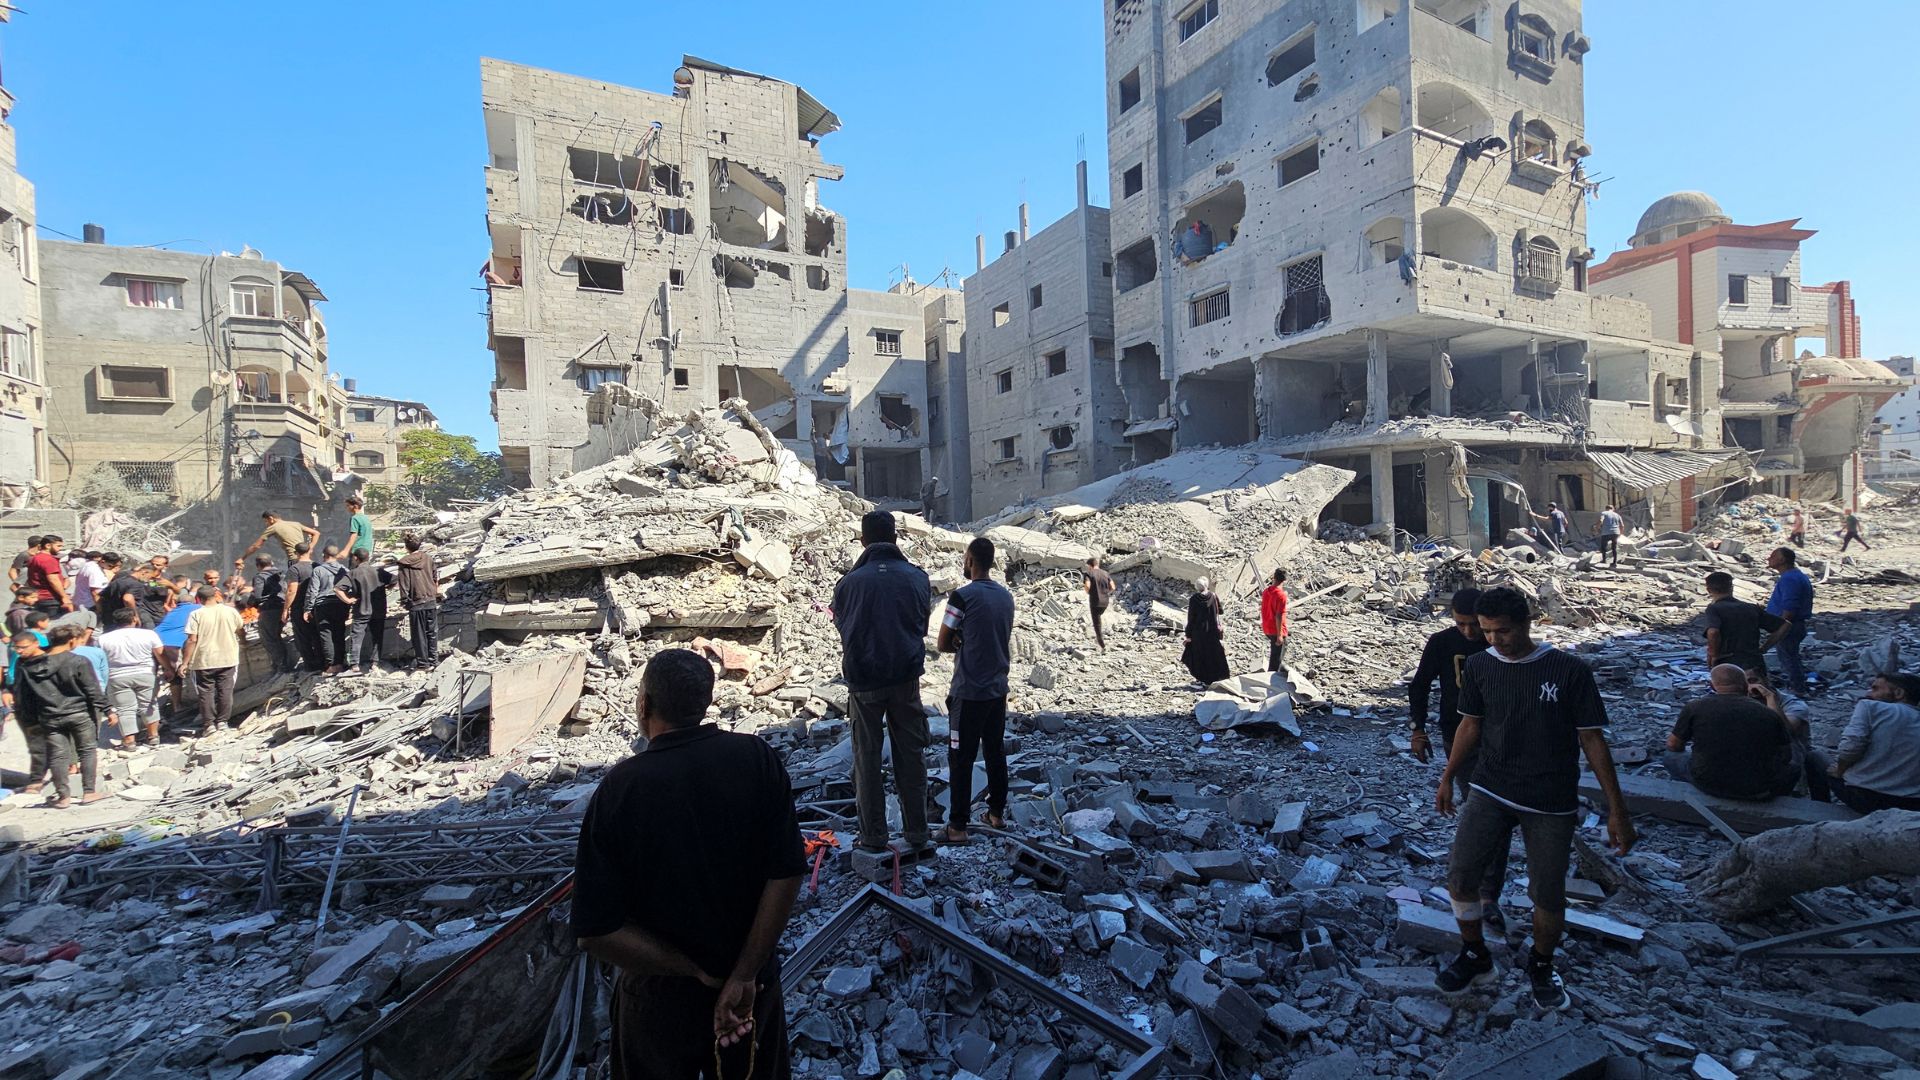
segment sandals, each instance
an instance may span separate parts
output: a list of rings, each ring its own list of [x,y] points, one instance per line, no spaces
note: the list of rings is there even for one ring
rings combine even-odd
[[[996,829],[1005,829],[1005,820],[1003,815],[997,813],[989,812],[985,816],[985,822],[987,826]]]
[[[934,843],[941,846],[964,846],[970,843],[970,836],[963,830],[956,830],[950,826],[945,826],[934,837]]]

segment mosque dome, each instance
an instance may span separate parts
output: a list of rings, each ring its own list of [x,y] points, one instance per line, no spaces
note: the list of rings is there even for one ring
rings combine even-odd
[[[1731,223],[1731,219],[1711,196],[1699,191],[1682,191],[1665,196],[1652,204],[1641,217],[1629,246],[1640,247],[1656,244],[1712,226]]]

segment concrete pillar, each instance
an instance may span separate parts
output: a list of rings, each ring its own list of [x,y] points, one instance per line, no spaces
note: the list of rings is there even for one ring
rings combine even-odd
[[[1365,425],[1370,426],[1384,423],[1388,420],[1390,413],[1388,394],[1388,365],[1385,344],[1386,335],[1384,331],[1370,329],[1366,332],[1367,350],[1366,387],[1367,391]]]
[[[1023,244],[1027,241],[1029,234],[1029,205],[1023,201],[1018,207],[1018,242]]]
[[[986,264],[984,238],[984,234],[976,233],[976,271],[983,270]]]
[[[1376,530],[1391,546],[1395,529],[1393,487],[1393,452],[1391,448],[1375,446],[1370,452],[1370,463],[1373,519]]]
[[[1089,206],[1088,163],[1084,160],[1077,162],[1077,205],[1082,208]]]
[[[1430,413],[1435,416],[1452,416],[1451,396],[1453,376],[1450,349],[1450,340],[1443,340],[1437,344],[1430,366]]]

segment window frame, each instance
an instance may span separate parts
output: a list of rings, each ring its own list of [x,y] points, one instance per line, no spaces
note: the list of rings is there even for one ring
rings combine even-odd
[[[897,357],[902,355],[902,331],[875,328],[873,334],[875,353],[879,355]]]
[[[1230,318],[1232,313],[1230,299],[1231,290],[1229,286],[1223,286],[1194,297],[1188,302],[1190,317],[1189,328],[1195,328]],[[1217,305],[1212,302],[1219,301]]]
[[[1070,368],[1068,349],[1059,349],[1044,353],[1041,359],[1046,379],[1068,375]],[[1058,361],[1057,370],[1055,363],[1056,357]]]
[[[1144,189],[1144,162],[1139,162],[1124,170],[1121,177],[1122,199],[1130,198],[1141,193]]]
[[[1269,53],[1263,72],[1269,87],[1280,87],[1303,75],[1318,63],[1317,24],[1309,24],[1306,28],[1293,35]],[[1296,50],[1303,44],[1309,45],[1312,56],[1303,64],[1277,79],[1272,76],[1274,66],[1283,56]]]
[[[1043,284],[1037,283],[1028,288],[1029,300],[1029,310],[1034,310],[1044,306],[1044,295]]]
[[[1183,44],[1192,38],[1219,18],[1219,0],[1196,0],[1198,1],[1177,12],[1175,19],[1179,43]],[[1201,20],[1188,26],[1197,17]]]
[[[991,312],[991,318],[992,326],[996,328],[1006,326],[1011,323],[1011,301],[1005,301],[995,306]]]
[[[122,292],[127,306],[145,310],[184,310],[184,281],[178,279],[162,278],[129,274],[123,274]],[[163,286],[171,288],[172,304],[145,304],[136,302],[133,297],[133,287],[136,283],[149,286]]]
[[[0,375],[5,375],[29,382],[39,383],[37,375],[35,328],[27,326],[21,328],[0,327]]]
[[[1792,305],[1793,283],[1791,277],[1775,275],[1772,278],[1772,305],[1776,307],[1783,307]]]
[[[104,402],[150,404],[155,403],[172,404],[175,399],[175,387],[172,368],[164,365],[144,364],[120,364],[102,363],[96,369],[96,396]],[[160,372],[163,392],[157,396],[122,394],[115,389],[112,373],[116,369],[135,371]]]
[[[236,282],[229,282],[229,312],[232,317],[264,319],[277,319],[277,301],[273,287],[265,282]],[[249,306],[255,310],[242,311],[239,299],[243,294],[250,298]],[[259,310],[263,293],[267,302],[265,311]]]
[[[1317,135],[1279,154],[1276,159],[1276,179],[1281,190],[1311,178],[1320,171],[1321,157]],[[1286,170],[1289,162],[1301,157],[1306,151],[1311,151],[1313,156],[1312,168],[1290,180],[1286,178]]]
[[[1729,306],[1748,307],[1750,301],[1751,289],[1750,276],[1745,274],[1729,274],[1726,281],[1727,293],[1727,302]],[[1738,299],[1735,298],[1735,282],[1738,282]]]
[[[371,407],[349,406],[349,418],[352,423],[377,423],[377,407]]]
[[[996,395],[1003,395],[1013,393],[1013,367],[1008,367],[994,373]]]
[[[1048,453],[1067,453],[1078,449],[1076,424],[1061,424],[1045,428],[1049,442]],[[1068,438],[1067,444],[1063,446],[1058,444],[1057,435],[1063,431],[1067,432]]]
[[[1198,104],[1188,110],[1180,116],[1183,134],[1183,145],[1190,146],[1224,126],[1224,95],[1222,91],[1214,91]],[[1191,124],[1203,113],[1218,108],[1218,114],[1213,124],[1204,131],[1194,134],[1191,130]]]
[[[998,437],[993,442],[995,453],[995,463],[1018,461],[1018,435]]]
[[[585,291],[609,294],[624,294],[624,264],[613,260],[594,259],[576,255],[576,291]],[[596,284],[587,284],[588,280],[595,276],[590,266],[613,267],[616,274],[618,283],[612,286]]]

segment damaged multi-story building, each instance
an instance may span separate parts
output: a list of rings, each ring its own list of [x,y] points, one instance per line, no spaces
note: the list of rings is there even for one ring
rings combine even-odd
[[[395,486],[407,483],[408,477],[401,453],[403,443],[409,432],[439,430],[438,418],[424,402],[361,393],[355,379],[344,379],[345,409],[344,435],[348,467],[369,484]]]
[[[182,507],[243,488],[238,516],[257,506],[316,509],[337,500],[335,475],[345,467],[344,394],[330,375],[326,329],[319,304],[327,298],[307,275],[269,260],[251,248],[216,255],[107,244],[104,227],[88,224],[81,243],[50,241],[41,246],[47,380],[51,390],[47,429],[51,481],[56,498],[72,497],[101,469],[134,492],[167,496]]]
[[[847,289],[846,222],[823,205],[818,185],[844,174],[821,156],[820,139],[840,127],[839,118],[798,85],[687,56],[673,75],[672,93],[655,93],[489,59],[480,66],[489,160],[486,177],[491,255],[483,270],[495,371],[493,405],[505,467],[515,482],[537,484],[596,463],[643,432],[633,402],[644,396],[677,411],[739,397],[825,476],[873,498],[917,498],[928,465],[923,308],[913,296]]]
[[[1107,19],[1115,336],[1133,461],[1151,460],[1177,448],[1264,440],[1355,471],[1360,478],[1330,512],[1354,524],[1483,545],[1528,522],[1530,504],[1556,499],[1580,516],[1611,502],[1638,508],[1640,518],[1679,521],[1696,474],[1721,468],[1718,354],[1656,333],[1646,305],[1588,291],[1583,69],[1590,46],[1571,0],[1492,4],[1470,0],[1121,0]]]
[[[1064,492],[1120,471],[1133,457],[1118,419],[1126,410],[1115,368],[1108,209],[1089,203],[1087,163],[1078,163],[1076,208],[1030,237],[1027,204],[1019,206],[1017,229],[1005,232],[1002,253],[988,264],[983,237],[976,237],[976,273],[966,280],[966,408],[972,514],[985,516],[1021,499]]]
[[[0,508],[24,506],[47,477],[46,419],[48,388],[40,353],[42,323],[35,221],[35,188],[17,170],[15,132],[9,118],[15,101],[11,93],[0,85]],[[9,20],[13,9],[0,7],[0,25]]]
[[[1737,224],[1705,192],[1683,191],[1659,199],[1642,215],[1627,249],[1592,267],[1589,278],[1596,293],[1633,299],[1648,306],[1655,335],[1719,353],[1723,370],[1719,396],[1725,446],[1748,450],[1762,480],[1754,486],[1776,494],[1851,503],[1865,473],[1861,453],[1876,411],[1907,387],[1895,371],[1860,356],[1861,328],[1848,280],[1809,286],[1801,283],[1801,244],[1816,234],[1794,219],[1750,226]],[[1799,349],[1797,342],[1820,339],[1825,356]]]

